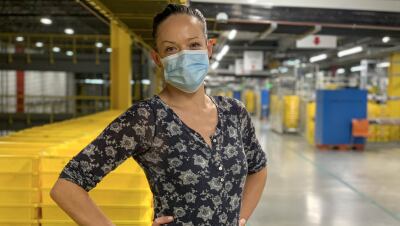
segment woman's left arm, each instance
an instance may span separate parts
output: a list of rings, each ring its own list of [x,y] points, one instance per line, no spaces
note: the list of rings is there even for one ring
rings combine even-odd
[[[250,116],[245,107],[240,101],[237,101],[238,111],[240,114],[239,119],[241,130],[241,137],[245,154],[246,154],[248,170],[243,190],[242,198],[242,202],[240,214],[240,219],[239,226],[244,226],[246,222],[249,218],[256,207],[259,201],[265,186],[267,177],[267,161],[266,154],[263,150],[256,136],[256,132]]]
[[[266,183],[267,177],[267,167],[264,167],[263,169],[255,173],[247,175],[246,182],[245,182],[243,194],[242,199],[242,203],[240,215],[240,219],[246,219],[245,220],[249,219],[249,218],[256,207],[260,199]],[[241,220],[239,226],[244,226],[246,222],[242,220]]]

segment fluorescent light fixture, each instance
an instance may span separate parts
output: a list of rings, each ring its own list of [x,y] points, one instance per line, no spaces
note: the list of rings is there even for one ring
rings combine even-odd
[[[378,63],[377,66],[379,68],[386,68],[390,66],[391,65],[390,62],[380,62],[382,63]]]
[[[95,45],[97,48],[102,48],[103,47],[103,43],[101,42],[96,42]]]
[[[387,43],[392,39],[388,36],[386,36],[382,38],[382,42],[385,43]]]
[[[290,70],[286,67],[279,67],[279,72],[283,74],[288,72]]]
[[[358,72],[364,69],[365,68],[361,65],[357,65],[359,66],[354,66],[351,68],[351,72]]]
[[[67,28],[64,30],[65,34],[71,35],[74,34],[74,30],[71,28]]]
[[[340,68],[336,70],[336,73],[339,74],[343,74],[347,71],[343,68]]]
[[[50,18],[44,17],[40,19],[40,22],[45,25],[51,25],[52,24],[52,20]]]
[[[89,84],[91,84],[100,85],[105,83],[103,79],[86,79],[85,78],[84,83]]]
[[[263,19],[263,17],[254,15],[252,15],[248,16],[249,19],[254,20],[259,20]]]
[[[362,46],[358,46],[356,47],[355,47],[341,51],[339,51],[337,55],[338,57],[342,57],[358,53],[363,51],[363,47]]]
[[[52,48],[52,51],[55,52],[59,52],[62,50],[58,47],[56,46]]]
[[[150,85],[151,83],[152,82],[148,79],[144,79],[141,81],[143,85]]]
[[[16,39],[17,42],[23,42],[24,41],[24,37],[22,36],[17,36]]]
[[[327,59],[328,55],[327,57],[327,54],[321,54],[310,58],[309,60],[312,64],[313,63]]]
[[[217,62],[216,60],[211,66],[211,67],[214,71],[217,67],[218,69],[219,64],[218,60]]]
[[[73,56],[74,54],[74,52],[70,50],[68,50],[67,52],[66,50],[66,55],[69,56]]]
[[[225,54],[229,51],[229,47],[228,45],[224,45],[220,53],[216,56],[216,60],[219,61],[222,59]]]
[[[229,40],[233,40],[236,36],[237,35],[237,31],[238,30],[234,29],[230,31],[228,37]]]
[[[106,52],[111,53],[112,52],[112,48],[108,47],[107,49],[106,47]]]
[[[300,65],[301,62],[300,59],[295,59],[293,60],[288,60],[284,62],[284,65],[291,66],[296,66]]]
[[[221,51],[221,54],[224,55],[228,52],[230,47],[228,45],[224,45]]]
[[[277,69],[274,69],[270,70],[271,75],[272,74],[276,74],[279,73],[279,70]]]
[[[35,45],[36,47],[40,48],[44,46],[43,42],[36,42]]]

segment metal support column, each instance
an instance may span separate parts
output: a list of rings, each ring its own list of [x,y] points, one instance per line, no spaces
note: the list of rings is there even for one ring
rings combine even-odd
[[[132,40],[129,33],[119,26],[113,21],[110,26],[111,28],[111,45],[112,51],[110,61],[110,89],[111,109],[120,109],[124,110],[130,107],[132,103],[131,85],[132,71],[131,48]]]

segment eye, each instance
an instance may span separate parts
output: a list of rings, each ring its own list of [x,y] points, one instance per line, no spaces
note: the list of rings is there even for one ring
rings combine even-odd
[[[166,47],[164,51],[166,52],[164,53],[170,53],[175,51],[175,48],[173,47]]]
[[[201,44],[198,42],[194,42],[190,44],[190,48],[197,48],[201,47]]]

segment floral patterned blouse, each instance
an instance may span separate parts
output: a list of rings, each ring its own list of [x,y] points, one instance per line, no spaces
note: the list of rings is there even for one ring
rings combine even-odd
[[[110,123],[97,138],[90,143],[67,164],[61,173],[60,177],[76,183],[87,191],[93,189],[96,185],[105,176],[128,158],[133,157],[144,170],[154,197],[154,218],[161,216],[170,215],[174,216],[174,222],[165,225],[182,226],[214,226],[219,225],[238,226],[242,193],[247,175],[257,172],[266,166],[266,157],[256,137],[255,131],[249,115],[241,102],[231,98],[223,97],[210,97],[216,106],[218,113],[218,121],[215,132],[211,137],[212,146],[208,145],[201,135],[186,125],[168,105],[161,100],[156,94],[154,97],[136,103]]]

